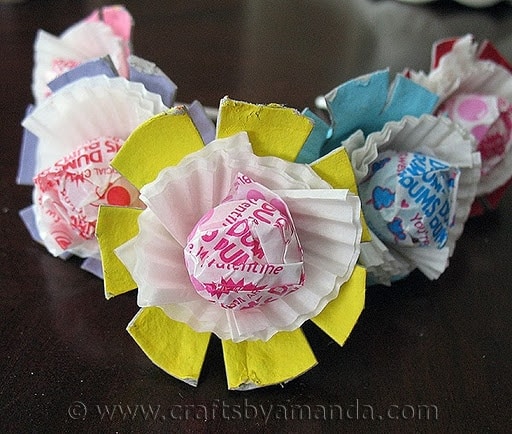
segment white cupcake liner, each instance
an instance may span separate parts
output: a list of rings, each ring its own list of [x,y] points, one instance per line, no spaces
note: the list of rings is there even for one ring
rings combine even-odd
[[[207,145],[201,152],[202,157],[198,159],[195,153],[185,157],[177,167],[170,167],[161,171],[156,180],[141,189],[141,200],[158,215],[172,215],[180,217],[173,219],[163,219],[162,223],[171,234],[183,245],[191,230],[190,221],[196,223],[204,214],[223,200],[228,193],[235,177],[240,171],[256,180],[268,188],[308,188],[312,185],[316,188],[330,188],[328,184],[316,175],[309,166],[287,162],[275,157],[255,157],[246,133],[241,133],[226,139],[219,139]],[[223,167],[222,171],[215,170],[218,167]]]
[[[358,183],[368,174],[369,166],[376,158],[378,153],[388,150],[408,152],[416,152],[440,159],[459,169],[460,175],[457,193],[455,218],[453,226],[448,230],[447,255],[434,247],[425,247],[413,249],[388,245],[388,252],[382,249],[382,245],[374,245],[372,249],[361,255],[361,262],[368,261],[370,266],[368,270],[371,279],[377,283],[390,284],[392,279],[411,267],[418,268],[430,279],[437,279],[448,265],[448,259],[453,253],[456,243],[462,232],[476,194],[477,184],[480,178],[480,154],[474,151],[474,137],[448,118],[424,115],[418,118],[407,116],[400,121],[387,123],[381,131],[372,133],[365,138],[361,132],[356,132],[342,144],[349,153]],[[396,268],[391,261],[384,266],[388,253],[392,255],[396,262]],[[429,250],[433,249],[437,255],[424,252],[425,249]],[[370,258],[371,253],[379,255],[374,259]],[[414,253],[421,249],[422,253]],[[384,268],[391,268],[387,272]],[[377,266],[382,263],[382,268]]]
[[[411,263],[401,256],[399,252],[391,252],[381,240],[370,230],[371,238],[371,242],[366,242],[361,244],[361,251],[359,261],[366,268],[367,274],[367,283],[369,287],[375,284],[384,284],[389,286],[394,280],[398,280],[410,274],[415,268]]]
[[[23,120],[22,125],[39,139],[35,168],[37,174],[90,139],[102,136],[115,136],[125,140],[133,129],[148,118],[167,109],[159,95],[147,91],[142,84],[131,82],[121,77],[108,78],[103,75],[81,79],[66,86],[40,104]]]
[[[163,170],[155,181],[142,188],[141,197],[148,207],[139,218],[139,236],[115,251],[130,271],[139,288],[139,305],[144,306],[158,305],[173,319],[186,323],[198,332],[211,331],[223,339],[231,339],[236,342],[256,339],[267,340],[278,331],[296,329],[306,320],[317,315],[329,301],[337,297],[340,286],[350,278],[358,257],[361,232],[359,199],[346,190],[332,189],[307,166],[288,162],[272,157],[257,157],[253,154],[246,133],[240,133],[235,136],[214,141],[200,151],[188,156],[177,166]],[[243,173],[277,193],[288,205],[304,253],[305,285],[298,290],[263,306],[240,311],[233,311],[207,301],[195,291],[186,272],[182,251],[186,238],[202,215],[225,198],[238,171]],[[177,271],[176,262],[184,269]]]
[[[506,68],[490,60],[482,60],[477,57],[478,44],[473,41],[472,35],[466,35],[454,44],[452,50],[441,58],[438,66],[429,73],[409,71],[410,78],[440,96],[439,105],[451,95],[463,93],[476,93],[498,95],[512,101],[512,75]]]
[[[123,76],[127,76],[127,61],[122,39],[116,35],[108,25],[102,22],[80,22],[71,27],[58,38],[41,29],[37,34],[34,46],[34,63],[32,89],[33,95],[37,104],[43,101],[50,93],[47,83],[56,78],[58,72],[54,71],[53,62],[59,60],[66,62],[81,63],[87,60],[109,55],[117,69]]]

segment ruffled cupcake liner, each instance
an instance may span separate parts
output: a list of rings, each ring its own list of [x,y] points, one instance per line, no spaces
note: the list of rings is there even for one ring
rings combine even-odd
[[[118,6],[110,6],[95,11],[85,19],[72,26],[59,36],[54,36],[43,30],[38,31],[34,45],[34,64],[32,90],[37,105],[52,93],[46,84],[66,72],[76,67],[85,61],[106,56],[110,57],[121,76],[128,77],[128,57],[130,53],[130,46],[131,28],[133,24],[131,16],[125,8]]]

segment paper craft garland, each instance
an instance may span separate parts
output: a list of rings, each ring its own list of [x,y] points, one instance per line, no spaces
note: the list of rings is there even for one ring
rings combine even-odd
[[[103,278],[106,299],[137,289],[139,310],[126,329],[154,364],[181,381],[197,386],[210,339],[221,339],[228,389],[243,390],[291,381],[318,363],[301,327],[309,319],[342,346],[363,310],[366,285],[391,285],[417,268],[432,280],[444,273],[468,218],[496,208],[512,180],[512,65],[487,41],[477,44],[471,35],[440,41],[433,48],[431,69],[427,74],[406,68],[391,81],[388,70],[376,71],[341,84],[324,96],[326,114],[306,108],[302,113],[275,103],[263,105],[222,98],[214,124],[199,102],[174,106],[176,86],[156,65],[131,53],[132,16],[121,5],[98,9],[58,37],[39,30],[35,40],[33,82],[34,105],[27,109],[17,183],[34,186],[33,205],[19,212],[32,236],[56,256],[76,255],[87,258],[83,267]]]

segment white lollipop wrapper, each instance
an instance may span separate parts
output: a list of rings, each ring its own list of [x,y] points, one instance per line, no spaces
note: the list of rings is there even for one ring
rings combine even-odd
[[[106,204],[124,206],[140,206],[137,189],[130,184],[115,170],[108,165],[122,144],[123,140],[116,138],[98,138],[83,145],[69,155],[58,161],[51,167],[39,173],[35,178],[34,201],[37,206],[40,232],[41,237],[50,252],[57,256],[67,251],[82,257],[98,255],[98,248],[94,235],[99,204]]]
[[[422,154],[401,152],[397,153],[389,150],[379,154],[379,158],[371,166],[371,172],[365,181],[358,186],[363,205],[363,211],[369,225],[381,240],[404,247],[423,247],[433,245],[438,248],[444,247],[448,238],[448,229],[453,223],[459,174],[458,169],[452,168],[445,162]]]

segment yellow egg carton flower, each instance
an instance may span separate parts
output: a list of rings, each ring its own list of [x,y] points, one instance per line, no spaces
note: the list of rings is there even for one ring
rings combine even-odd
[[[287,382],[315,366],[317,361],[300,326],[309,319],[342,346],[364,307],[365,270],[357,264],[363,230],[361,207],[350,162],[343,148],[338,148],[311,164],[293,163],[313,127],[313,121],[295,110],[275,104],[258,105],[225,98],[221,100],[214,140],[206,144],[185,107],[175,107],[144,122],[130,136],[112,162],[112,166],[138,188],[144,209],[101,205],[96,230],[103,263],[106,298],[138,288],[139,311],[128,326],[128,332],[152,361],[167,373],[192,385],[197,385],[212,333],[221,339],[228,389],[244,390]]]

